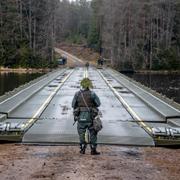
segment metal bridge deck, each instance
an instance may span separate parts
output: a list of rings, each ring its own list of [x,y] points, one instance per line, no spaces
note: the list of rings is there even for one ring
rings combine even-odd
[[[23,101],[24,98],[22,97],[23,102],[13,109],[12,106],[8,112],[8,117],[1,116],[3,123],[16,124],[18,123],[22,130],[21,132],[20,139],[24,143],[63,143],[70,144],[79,142],[76,126],[73,126],[73,117],[71,105],[72,99],[76,91],[78,91],[80,87],[80,81],[84,76],[88,76],[93,82],[94,90],[100,98],[102,104],[100,108],[100,111],[102,115],[103,129],[99,134],[98,139],[98,143],[107,144],[135,145],[148,146],[153,146],[157,143],[153,135],[153,128],[163,127],[172,128],[172,126],[166,122],[164,108],[168,108],[167,113],[172,116],[175,115],[177,118],[180,114],[179,111],[164,104],[160,106],[163,110],[160,109],[156,111],[153,107],[153,98],[147,98],[148,102],[144,101],[146,97],[140,97],[133,91],[131,82],[129,82],[116,72],[109,69],[98,70],[95,68],[89,68],[88,72],[85,68],[75,68],[74,70],[70,69],[62,70],[58,73],[53,74],[53,78],[39,86],[37,91]],[[0,139],[3,140],[16,140],[17,133],[12,134],[6,129],[5,131],[1,132]],[[169,143],[175,142],[175,144],[180,144],[177,138],[172,140],[167,138],[167,145]],[[2,102],[0,109],[4,110],[4,114],[6,112]],[[143,91],[144,95],[142,96],[147,96],[148,92]],[[163,143],[166,142],[163,138]],[[157,105],[155,102],[155,108]]]
[[[79,84],[78,84],[83,77],[84,73],[84,69],[80,68],[73,73],[64,85],[58,92],[41,116],[42,120],[37,121],[31,129],[27,132],[23,138],[23,142],[34,142],[53,143],[64,143],[71,142],[69,143],[79,142],[77,134],[76,126],[73,126],[73,118],[71,106],[72,99],[75,93],[79,88]],[[102,115],[102,119],[104,128],[99,134],[98,142],[108,144],[117,144],[140,145],[154,145],[152,138],[140,127],[136,123],[130,122],[118,122],[119,120],[128,121],[133,121],[132,117],[130,116],[112,92],[108,87],[95,69],[91,69],[89,73],[89,77],[93,80],[94,87],[94,91],[97,93],[101,100],[102,105],[100,108]]]

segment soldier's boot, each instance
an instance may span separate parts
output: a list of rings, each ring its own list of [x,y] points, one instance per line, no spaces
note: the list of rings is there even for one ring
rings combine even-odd
[[[80,152],[81,154],[85,154],[85,152],[87,145],[85,144],[81,144],[80,147]]]
[[[96,149],[96,147],[91,147],[91,155],[100,155],[100,151],[99,153]]]

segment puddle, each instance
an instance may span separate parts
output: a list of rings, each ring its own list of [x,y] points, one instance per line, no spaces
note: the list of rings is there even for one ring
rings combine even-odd
[[[113,150],[109,153],[107,154],[110,156],[116,156],[121,155],[121,156],[123,155],[127,157],[132,157],[136,159],[140,159],[142,155],[142,154],[139,150],[138,148],[134,148],[122,147],[118,148],[120,147],[113,147]]]
[[[68,108],[68,107],[64,105],[63,107],[61,104],[62,112],[61,114],[64,115],[68,113],[68,110],[71,108]]]
[[[123,152],[126,156],[130,156],[138,158],[141,156],[141,152],[140,154],[137,150],[128,150]]]
[[[62,110],[65,111],[69,110],[69,108],[67,106],[63,105],[61,105]]]

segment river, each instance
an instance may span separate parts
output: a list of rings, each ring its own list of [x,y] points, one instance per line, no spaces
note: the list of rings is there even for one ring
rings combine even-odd
[[[2,72],[4,73],[0,73],[0,96],[4,94],[6,92],[11,91],[15,88],[19,87],[19,86],[24,84],[32,80],[37,78],[38,77],[44,75],[41,73],[18,73],[6,72],[8,73]]]
[[[158,92],[163,94],[170,98],[175,99],[173,100],[179,103],[180,103],[180,75],[166,74],[153,74],[147,73],[149,74],[139,73],[136,73],[132,74],[126,74],[127,76],[132,78],[141,83],[157,91]],[[13,89],[42,75],[44,74],[40,73],[14,73],[0,73],[0,96],[4,94],[6,92],[13,90]]]
[[[126,75],[131,78],[132,78],[137,81],[144,85],[149,87],[154,90],[155,90],[160,93],[167,96],[167,97],[172,99],[177,102],[180,103],[180,74],[157,74],[145,73],[147,74],[141,73],[135,73],[133,74],[124,74]]]

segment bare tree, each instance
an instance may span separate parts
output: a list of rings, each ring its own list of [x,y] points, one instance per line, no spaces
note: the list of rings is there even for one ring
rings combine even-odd
[[[174,28],[178,25],[175,25],[175,17],[178,12],[175,7],[176,7],[178,1],[168,0],[161,1],[161,0],[140,0],[114,0],[112,1],[102,0],[101,6],[98,15],[99,19],[101,15],[104,18],[102,26],[102,48],[104,49],[103,53],[106,57],[111,59],[112,65],[117,67],[121,69],[136,68],[146,68],[151,69],[171,66],[171,60],[165,57],[167,53],[171,56],[171,49],[174,49],[174,58],[178,54],[177,49],[173,43],[172,40],[174,36]],[[93,0],[94,2],[98,2],[97,0]],[[179,61],[177,57],[177,61]]]

